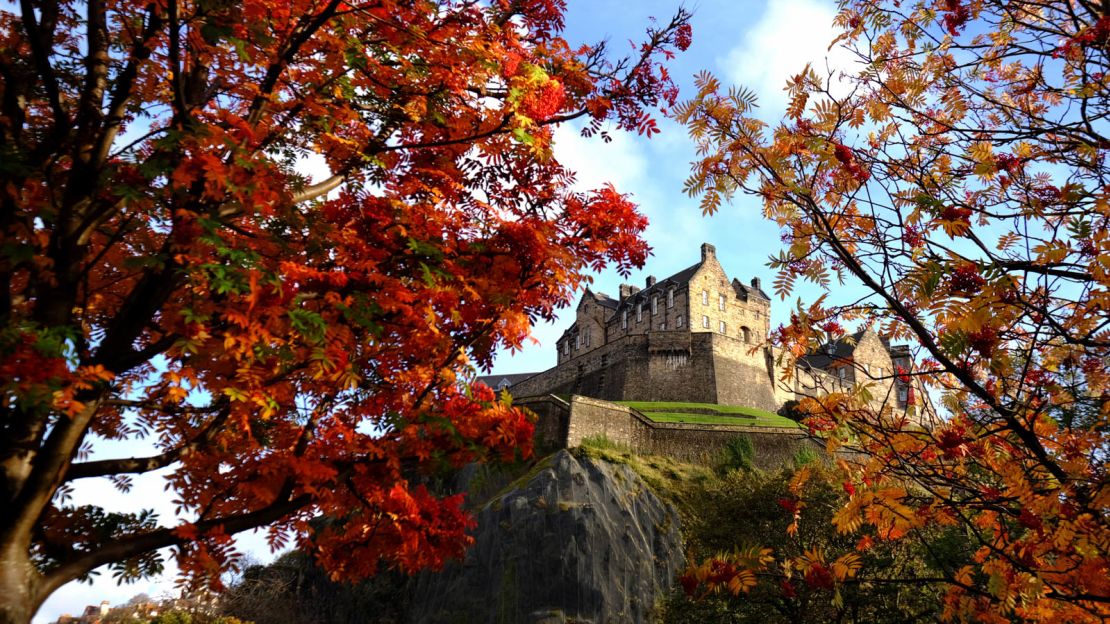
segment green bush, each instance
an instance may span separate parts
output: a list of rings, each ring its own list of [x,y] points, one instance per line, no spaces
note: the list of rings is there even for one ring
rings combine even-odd
[[[865,563],[857,578],[839,587],[840,604],[835,604],[833,590],[810,586],[795,576],[791,586],[797,597],[788,599],[783,596],[781,569],[769,569],[752,591],[734,598],[726,592],[691,600],[679,591],[662,600],[660,619],[661,624],[770,624],[840,622],[897,623],[938,621],[942,607],[941,588],[924,581],[905,583],[906,579],[938,577],[938,570],[953,570],[967,560],[971,550],[965,537],[952,529],[929,529],[916,539],[892,542],[875,539],[872,547],[860,553]],[[774,473],[729,471],[688,487],[688,508],[696,512],[684,515],[683,529],[690,562],[699,561],[715,554],[758,546],[774,549],[777,559],[796,556],[816,548],[832,559],[848,552],[855,552],[861,533],[839,534],[831,522],[832,515],[845,504],[846,496],[840,474],[818,462],[808,465],[811,475],[801,493],[804,501],[795,536],[786,533],[794,515],[785,508],[797,499],[789,487],[794,471]]]
[[[754,450],[753,445],[749,437],[741,434],[733,437],[727,441],[722,450],[723,457],[720,467],[721,471],[736,470],[749,471],[753,470],[753,466],[752,462],[754,455]]]
[[[629,445],[615,441],[609,438],[604,434],[595,434],[582,439],[580,446],[605,451],[630,454],[634,452]]]

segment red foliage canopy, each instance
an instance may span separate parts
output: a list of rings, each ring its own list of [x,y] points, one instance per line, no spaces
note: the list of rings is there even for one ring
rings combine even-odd
[[[532,426],[524,414],[468,381],[498,346],[519,347],[533,323],[566,302],[586,270],[613,262],[623,271],[645,260],[644,217],[614,188],[574,193],[572,174],[551,157],[552,124],[588,116],[592,133],[608,118],[624,129],[652,127],[645,107],[672,103],[676,93],[658,59],[690,41],[686,13],[653,30],[628,60],[610,60],[602,46],[573,49],[561,37],[563,2],[246,0],[22,2],[20,15],[0,11],[0,317],[0,409],[4,410],[0,448],[0,621],[24,621],[55,588],[109,562],[127,579],[160,570],[156,549],[176,544],[182,569],[210,579],[230,562],[229,535],[268,524],[275,544],[294,535],[337,575],[361,578],[383,564],[413,570],[458,555],[468,542],[459,497],[438,499],[412,481],[423,470],[528,453]],[[161,529],[154,518],[68,505],[64,493],[82,478],[109,477],[125,488],[132,475],[167,467],[180,506],[195,522]],[[154,441],[150,457],[86,460],[91,443],[144,437]],[[328,174],[310,180],[305,164],[326,165]],[[307,521],[322,514],[332,520],[312,527]]]

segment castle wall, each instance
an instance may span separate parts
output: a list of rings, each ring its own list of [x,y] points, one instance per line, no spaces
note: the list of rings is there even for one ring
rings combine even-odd
[[[725,446],[736,437],[742,435],[751,440],[754,452],[753,464],[762,469],[775,469],[790,464],[797,453],[803,449],[822,451],[822,446],[797,429],[752,427],[723,425],[698,425],[674,423],[655,423],[630,408],[605,401],[573,395],[570,402],[570,419],[566,444],[571,447],[578,446],[588,437],[603,436],[613,442],[627,446],[637,453],[673,456],[682,460],[710,463],[718,461]]]
[[[645,426],[635,415],[630,408],[612,403],[575,395],[571,397],[570,406],[571,416],[568,429],[567,447],[579,446],[588,437],[603,436],[614,442],[633,447],[637,438],[642,435],[637,431]]]
[[[775,412],[782,404],[777,401],[773,388],[772,370],[769,370],[763,347],[743,342],[741,339],[714,334],[703,334],[712,340],[714,385],[717,390],[717,403],[727,405],[740,405]]]
[[[522,407],[532,412],[537,416],[533,441],[538,453],[543,453],[567,447],[570,421],[570,406],[568,402],[550,395],[518,399],[514,399],[513,404],[518,407]]]
[[[645,352],[641,352],[633,370],[627,374],[623,397],[634,397],[638,400],[717,403],[717,387],[713,370],[713,343],[704,336],[681,331],[649,333]]]

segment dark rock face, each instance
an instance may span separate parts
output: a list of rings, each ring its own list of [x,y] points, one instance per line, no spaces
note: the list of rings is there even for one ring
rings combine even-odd
[[[667,592],[684,560],[678,512],[658,498],[630,468],[560,452],[543,461],[542,468],[480,510],[474,544],[462,564],[451,564],[439,573],[426,573],[417,580],[412,603],[411,621],[420,624],[559,624],[565,622],[601,624],[649,622],[656,597]]]

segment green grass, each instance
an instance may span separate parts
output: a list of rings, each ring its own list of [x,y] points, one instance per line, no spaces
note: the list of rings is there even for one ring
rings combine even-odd
[[[794,428],[798,427],[797,423],[785,417],[763,410],[747,407],[699,403],[623,401],[617,403],[636,409],[655,422],[698,424],[714,424],[765,427],[779,427]],[[714,412],[712,413],[693,413],[695,412]]]

